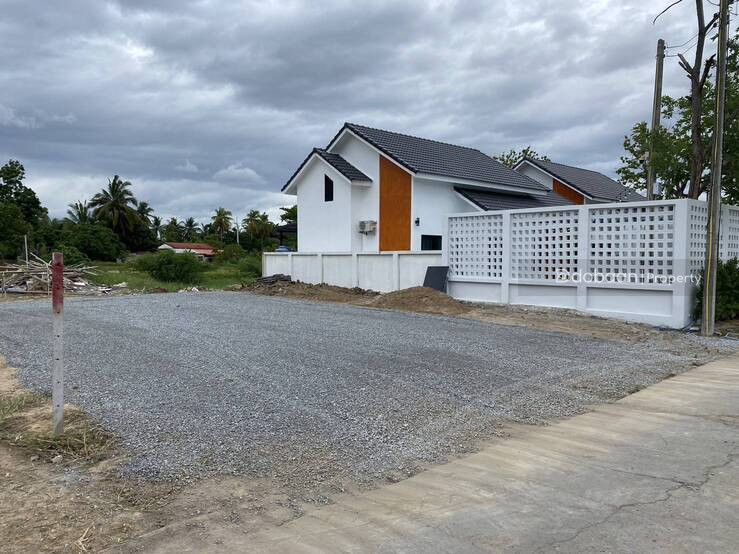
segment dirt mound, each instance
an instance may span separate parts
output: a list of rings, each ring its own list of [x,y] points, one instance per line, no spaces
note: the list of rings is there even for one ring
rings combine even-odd
[[[440,291],[425,287],[413,287],[380,295],[367,305],[378,308],[401,310],[448,315],[459,315],[468,312],[469,308],[457,300]]]
[[[278,281],[274,283],[255,283],[243,286],[240,290],[270,296],[278,296],[298,298],[330,302],[343,302],[364,304],[376,297],[379,293],[359,288],[345,288],[336,286],[321,284],[316,285],[299,282]]]

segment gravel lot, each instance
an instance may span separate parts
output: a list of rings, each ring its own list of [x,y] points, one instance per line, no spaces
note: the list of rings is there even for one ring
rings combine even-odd
[[[274,478],[293,486],[311,486],[333,479],[363,482],[408,475],[422,466],[471,449],[500,430],[504,420],[535,423],[584,411],[587,405],[621,397],[639,387],[702,362],[733,346],[683,335],[676,339],[626,344],[447,317],[395,312],[236,293],[219,292],[151,295],[68,301],[65,308],[67,398],[93,415],[119,436],[132,458],[122,467],[123,474],[157,480],[186,479],[222,473]],[[26,386],[45,392],[50,391],[50,308],[48,300],[0,304],[0,349]]]

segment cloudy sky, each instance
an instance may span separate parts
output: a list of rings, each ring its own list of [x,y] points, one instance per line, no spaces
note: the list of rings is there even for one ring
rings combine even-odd
[[[552,159],[614,174],[624,135],[636,121],[649,118],[657,37],[677,46],[694,35],[694,3],[686,0],[652,26],[652,18],[670,1],[618,0],[367,0],[360,2],[324,0],[86,0],[0,0],[0,159],[19,158],[27,169],[27,184],[37,192],[53,216],[63,216],[69,202],[89,198],[115,173],[132,182],[137,197],[150,203],[159,215],[206,219],[221,204],[239,215],[254,207],[277,214],[277,207],[291,202],[278,191],[313,146],[325,146],[345,120],[475,147],[491,154],[529,144]],[[666,58],[665,93],[684,94],[687,82],[674,58]],[[707,3],[708,15],[716,9]]]

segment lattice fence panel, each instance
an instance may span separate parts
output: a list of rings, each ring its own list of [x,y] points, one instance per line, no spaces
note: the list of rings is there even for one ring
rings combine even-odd
[[[721,228],[722,233],[721,240],[721,256],[723,260],[728,260],[732,258],[739,257],[739,207],[733,206],[726,206],[722,215]]]
[[[706,236],[706,229],[708,218],[708,211],[707,202],[696,203],[690,202],[688,216],[688,231],[687,235],[688,245],[688,270],[691,275],[698,276],[701,274],[705,260]]]
[[[511,214],[511,278],[516,279],[557,280],[562,273],[573,274],[579,270],[578,253],[578,210],[573,210],[517,213]]]
[[[449,235],[448,239],[449,253],[449,277],[458,277],[488,279],[503,278],[503,216],[499,214],[487,214],[485,215],[449,218]]]
[[[603,275],[621,282],[642,283],[657,282],[664,277],[673,275],[673,259],[675,248],[674,205],[651,206],[590,209],[589,249],[589,273]]]

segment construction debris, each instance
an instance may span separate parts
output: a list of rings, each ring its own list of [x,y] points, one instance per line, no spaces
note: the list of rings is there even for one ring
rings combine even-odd
[[[290,275],[280,274],[276,274],[272,275],[258,278],[256,281],[261,284],[274,284],[278,282],[291,282],[292,280]]]
[[[0,294],[14,293],[23,294],[44,293],[49,294],[51,290],[51,279],[52,273],[51,264],[32,254],[33,259],[27,262],[0,265]],[[108,287],[98,286],[91,283],[84,277],[95,274],[95,266],[88,266],[80,263],[64,267],[64,290],[76,294],[108,294],[112,289]]]

